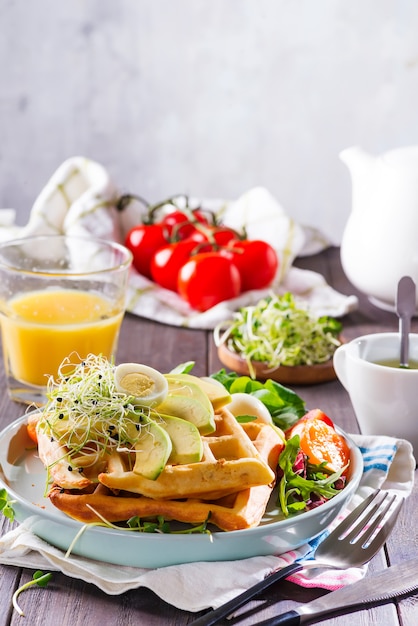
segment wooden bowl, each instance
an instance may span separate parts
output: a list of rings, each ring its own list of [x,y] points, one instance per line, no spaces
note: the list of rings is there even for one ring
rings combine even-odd
[[[312,385],[330,381],[336,379],[336,374],[333,365],[333,358],[324,363],[314,365],[286,366],[280,366],[274,369],[270,369],[266,363],[256,361],[252,361],[252,365],[257,379],[262,380],[271,379],[285,385]],[[218,348],[218,355],[220,360],[224,366],[242,375],[250,376],[250,372],[246,360],[242,357],[228,348],[222,343]]]

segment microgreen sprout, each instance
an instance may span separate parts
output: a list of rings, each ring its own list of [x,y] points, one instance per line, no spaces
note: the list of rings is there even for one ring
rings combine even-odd
[[[209,534],[212,542],[212,533],[207,527],[211,515],[210,511],[206,520],[200,524],[196,525],[189,525],[185,528],[180,530],[173,530],[169,522],[165,520],[163,516],[157,516],[156,521],[144,520],[138,516],[134,516],[126,521],[126,526],[120,526],[107,520],[96,510],[90,504],[85,505],[96,514],[100,521],[85,523],[81,527],[77,532],[72,541],[65,554],[65,558],[69,558],[76,544],[80,538],[89,528],[98,527],[112,528],[116,530],[121,530],[148,533],[175,534]]]
[[[128,527],[134,530],[146,533],[152,533],[156,532],[165,534],[170,532],[170,528],[169,524],[162,516],[158,516],[156,521],[143,520],[138,516],[133,516],[127,521]]]
[[[20,587],[15,591],[12,597],[12,602],[13,606],[20,616],[24,616],[24,613],[20,607],[17,600],[18,596],[24,591],[34,585],[37,585],[41,587],[46,587],[48,583],[52,577],[52,573],[48,573],[44,574],[42,571],[38,570],[33,574],[32,580],[31,580]]]
[[[271,294],[254,305],[241,308],[235,313],[233,319],[219,324],[214,331],[214,339],[217,346],[224,344],[231,350],[246,359],[251,376],[255,378],[254,368],[251,362],[254,361],[266,363],[271,369],[282,366],[312,365],[327,362],[340,344],[338,336],[342,328],[341,323],[329,316],[316,316],[306,308],[298,307],[293,295],[288,292],[281,296]]]
[[[140,438],[142,428],[146,428],[150,409],[139,404],[137,399],[117,390],[114,373],[115,365],[103,357],[90,354],[85,360],[73,364],[69,358],[65,359],[60,367],[57,379],[49,378],[47,388],[47,402],[43,410],[39,426],[50,438],[65,446],[68,451],[68,461],[80,471],[96,463],[103,455],[108,454],[113,450],[126,451],[132,450]]]
[[[7,492],[4,488],[0,490],[0,510],[4,516],[12,522],[15,517],[15,513],[12,505],[13,505],[15,501],[11,500]]]
[[[208,534],[210,538],[210,541],[213,541],[213,536],[211,532],[207,527],[210,520],[211,512],[209,512],[208,516],[205,521],[198,525],[194,526],[181,530],[171,531],[174,534],[192,534],[197,533],[204,534]]]
[[[159,533],[180,534],[191,534],[195,533],[206,534],[212,534],[207,528],[207,526],[210,516],[210,512],[207,519],[199,525],[191,525],[184,529],[180,530],[172,530],[169,523],[162,516],[158,516],[156,522],[145,520],[144,521],[138,516],[134,516],[127,521],[129,528],[143,532],[150,533],[161,532]]]

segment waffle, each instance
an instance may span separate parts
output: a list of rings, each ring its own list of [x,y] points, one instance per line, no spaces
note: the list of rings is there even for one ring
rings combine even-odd
[[[101,517],[113,523],[125,521],[131,517],[154,518],[158,515],[166,519],[195,524],[201,523],[209,518],[211,523],[223,530],[229,531],[257,526],[265,511],[275,480],[275,469],[283,444],[280,435],[268,425],[256,422],[240,425],[228,410],[222,408],[216,416],[216,431],[212,435],[202,437],[205,451],[202,462],[187,465],[167,466],[157,480],[151,481],[125,469],[123,455],[112,455],[106,472],[99,474],[100,485],[94,487],[90,485],[84,491],[79,489],[64,489],[58,485],[53,486],[49,494],[52,503],[71,517],[85,523],[96,521]]]
[[[128,456],[115,452],[110,455],[107,470],[98,476],[99,481],[112,490],[122,490],[154,498],[164,499],[197,497],[201,499],[215,499],[242,489],[257,485],[269,484],[274,481],[275,475],[273,471],[260,455],[251,438],[228,410],[222,408],[215,418],[216,430],[209,436],[203,436],[203,459],[196,463],[176,465],[167,464],[162,472],[156,480],[151,480],[132,471],[129,464],[130,460]],[[254,438],[259,434],[259,430],[253,430]]]
[[[80,455],[71,462],[68,455],[68,451],[65,446],[48,435],[42,429],[38,429],[37,433],[38,451],[39,457],[48,471],[50,479],[56,484],[63,488],[74,489],[84,489],[93,484],[97,483],[97,475],[104,470],[106,466],[106,456],[104,451],[91,450],[90,454],[86,453]]]
[[[63,463],[63,450],[61,445],[57,442],[52,441],[50,437],[43,433],[38,433],[37,440],[39,457],[43,463],[45,467],[51,468],[50,474],[55,482],[68,488],[82,489],[90,484],[90,480],[77,474],[73,475],[68,472],[68,460],[66,464]]]

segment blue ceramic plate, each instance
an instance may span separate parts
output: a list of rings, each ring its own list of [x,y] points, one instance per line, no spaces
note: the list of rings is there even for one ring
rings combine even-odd
[[[114,564],[145,568],[154,568],[190,562],[236,560],[255,556],[279,554],[302,545],[319,534],[329,525],[351,498],[358,486],[363,470],[363,460],[359,450],[349,437],[340,431],[346,438],[351,449],[351,475],[344,490],[324,505],[290,519],[283,519],[275,505],[277,494],[273,494],[261,524],[254,528],[229,532],[215,531],[209,534],[152,534],[97,527],[88,528],[75,543],[72,553],[85,557]],[[56,509],[44,495],[46,484],[46,472],[26,431],[27,416],[23,416],[0,433],[0,488],[6,488],[12,500],[17,522],[27,524],[33,533],[52,545],[66,551],[83,525]]]

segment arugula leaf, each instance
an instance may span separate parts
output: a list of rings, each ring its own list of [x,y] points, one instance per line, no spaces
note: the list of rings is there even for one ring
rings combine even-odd
[[[305,463],[305,477],[295,470],[295,465],[297,458],[300,453],[300,439],[299,435],[295,435],[287,441],[284,449],[279,458],[279,467],[282,471],[282,476],[279,481],[278,500],[281,510],[286,517],[291,514],[306,510],[314,495],[325,500],[329,500],[339,493],[340,490],[335,487],[335,483],[339,480],[346,467],[330,475],[325,471],[324,464],[316,465]]]
[[[288,500],[291,495],[288,490],[288,480],[292,478],[295,474],[293,469],[300,447],[300,439],[299,435],[296,435],[287,441],[283,450],[280,455],[278,464],[283,474],[279,482],[279,502],[281,510],[286,517],[289,515]],[[303,502],[303,508],[306,506]]]
[[[243,424],[251,422],[256,420],[257,419],[255,416],[251,415],[239,415],[235,416],[235,420],[236,419],[238,423],[242,423]]]

